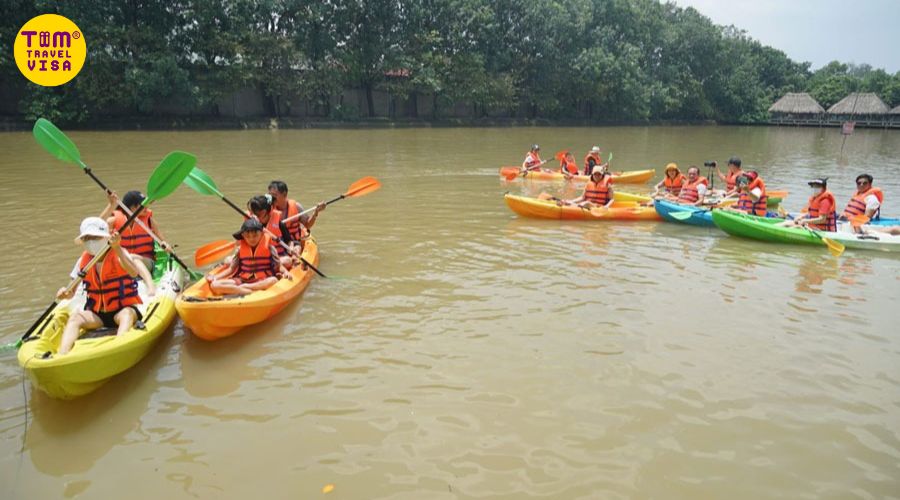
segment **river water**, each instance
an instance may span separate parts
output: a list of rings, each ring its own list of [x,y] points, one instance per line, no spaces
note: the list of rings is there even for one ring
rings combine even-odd
[[[506,183],[497,176],[498,166],[520,163],[530,143],[539,142],[546,156],[573,147],[579,159],[592,144],[613,152],[616,169],[661,169],[670,160],[685,166],[737,154],[762,173],[769,187],[791,190],[785,207],[799,210],[807,195],[806,178],[826,175],[842,205],[858,172],[870,172],[889,197],[885,215],[900,216],[900,132],[857,129],[839,159],[841,136],[835,129],[720,127],[627,127],[179,132],[81,132],[69,134],[99,177],[119,192],[141,187],[157,162],[172,148],[192,152],[229,198],[241,203],[279,177],[305,205],[340,194],[358,177],[374,175],[384,183],[377,193],[328,206],[316,227],[322,270],[338,279],[315,279],[302,298],[272,320],[214,344],[197,340],[178,322],[144,361],[89,396],[69,402],[53,401],[29,385],[12,355],[0,360],[0,498],[245,498],[253,496],[273,498],[900,498],[900,332],[900,258],[849,251],[837,259],[822,249],[760,244],[708,229],[665,223],[560,222],[520,219],[504,206],[503,192],[560,192],[557,184]],[[78,167],[54,160],[27,134],[0,134],[0,250],[0,342],[12,342],[27,328],[65,282],[79,249],[71,243],[82,217],[100,212],[106,198]],[[229,236],[241,223],[221,201],[182,189],[155,205],[155,216],[166,237],[188,258],[202,244]]]

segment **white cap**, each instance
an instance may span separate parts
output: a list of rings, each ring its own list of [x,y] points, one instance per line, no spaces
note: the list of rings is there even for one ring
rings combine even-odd
[[[76,242],[80,242],[85,236],[91,236],[108,238],[110,237],[109,228],[107,222],[101,218],[97,217],[88,217],[81,222],[80,229],[80,235],[76,238]]]
[[[599,146],[593,146],[591,150],[592,153],[599,153],[600,151],[600,150]]]
[[[592,169],[591,174],[592,175],[596,173],[604,173],[605,171],[604,167],[603,167],[600,165],[594,165]]]

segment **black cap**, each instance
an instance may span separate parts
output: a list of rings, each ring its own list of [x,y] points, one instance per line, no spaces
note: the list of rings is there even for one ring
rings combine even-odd
[[[263,226],[259,220],[253,218],[245,220],[242,225],[239,231],[233,234],[234,239],[239,240],[243,240],[242,233],[249,231],[263,231]]]
[[[808,181],[808,185],[812,186],[815,185],[827,186],[827,182],[828,178],[826,177],[824,178],[818,178],[812,179]]]
[[[123,204],[129,208],[134,206],[139,205],[143,202],[145,198],[143,194],[138,191],[133,190],[126,193],[122,200]]]
[[[736,166],[740,167],[742,163],[740,158],[736,156],[733,156],[728,160],[728,164],[732,164]]]

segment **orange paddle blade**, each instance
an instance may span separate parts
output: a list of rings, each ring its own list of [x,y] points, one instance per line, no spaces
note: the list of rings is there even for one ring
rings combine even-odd
[[[375,178],[370,176],[362,178],[353,183],[344,194],[345,197],[357,197],[365,195],[375,191],[381,187],[381,183]]]
[[[520,173],[520,168],[511,166],[500,167],[500,176],[507,177],[511,174],[515,176]]]
[[[236,244],[236,240],[218,240],[205,245],[199,248],[195,253],[195,262],[196,266],[201,267],[220,261],[233,252]]]
[[[856,215],[849,218],[851,225],[856,227],[864,225],[870,221],[870,218],[862,214]]]

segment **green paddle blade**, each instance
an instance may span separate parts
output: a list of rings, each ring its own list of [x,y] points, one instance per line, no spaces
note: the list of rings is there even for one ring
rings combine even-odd
[[[669,214],[673,219],[684,221],[692,217],[693,213],[693,211],[681,211],[677,212],[673,212]]]
[[[184,183],[192,189],[203,195],[212,195],[220,197],[224,196],[218,189],[212,178],[198,167],[194,167],[188,176],[184,179]]]
[[[177,151],[173,151],[168,154],[156,168],[148,181],[147,188],[147,196],[142,204],[145,206],[174,192],[182,182],[189,174],[196,164],[196,157],[188,153]]]
[[[33,134],[37,142],[47,151],[57,159],[78,165],[85,169],[85,164],[81,161],[80,152],[72,141],[50,121],[40,117],[35,123],[33,130]]]

